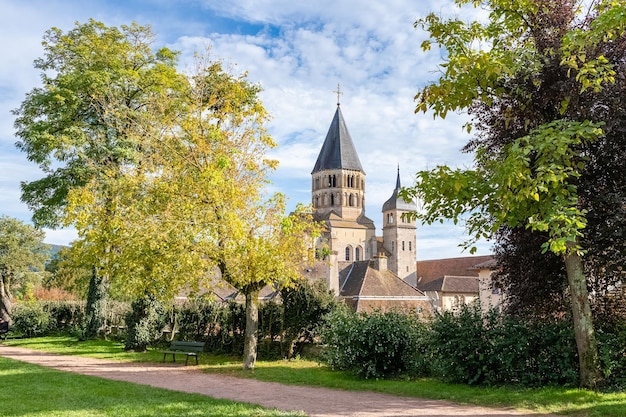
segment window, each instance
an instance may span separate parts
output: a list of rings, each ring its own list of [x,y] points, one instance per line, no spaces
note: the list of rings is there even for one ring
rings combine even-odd
[[[393,214],[392,213],[388,213],[387,218],[387,223],[389,224],[393,224],[394,220],[393,218]]]
[[[412,251],[412,243],[413,242],[409,241],[409,251]]]
[[[330,205],[333,206],[334,206],[334,194],[331,194],[330,197]]]
[[[405,243],[406,242],[402,241],[402,251],[406,250],[405,249]]]
[[[346,261],[350,261],[350,247],[346,247],[345,252],[345,259]]]
[[[355,261],[360,261],[360,248],[358,247],[356,248],[355,249]]]
[[[391,243],[391,251],[394,252],[395,248],[395,243],[393,240]]]

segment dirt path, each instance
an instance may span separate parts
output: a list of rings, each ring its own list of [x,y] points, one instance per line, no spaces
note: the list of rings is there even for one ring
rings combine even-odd
[[[422,416],[438,417],[457,416],[494,417],[517,416],[537,417],[537,414],[525,414],[509,409],[497,409],[460,405],[449,402],[401,397],[377,393],[344,391],[321,388],[293,386],[213,374],[203,373],[192,366],[187,367],[173,363],[157,364],[130,364],[83,357],[63,356],[40,351],[0,345],[0,355],[8,358],[54,368],[59,370],[124,381],[185,392],[197,393],[213,397],[257,404],[265,407],[293,411],[302,410],[312,417],[389,417]]]

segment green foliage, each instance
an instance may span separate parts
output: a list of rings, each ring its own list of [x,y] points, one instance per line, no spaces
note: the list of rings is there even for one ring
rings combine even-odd
[[[152,296],[147,295],[132,302],[130,311],[125,318],[127,329],[126,333],[125,350],[131,350],[141,352],[146,350],[148,346],[160,339],[163,326],[163,318],[165,317],[161,304]]]
[[[474,385],[500,385],[513,384],[529,387],[551,385],[575,386],[578,377],[576,349],[571,324],[568,320],[553,321],[549,320],[535,323],[526,323],[491,312],[487,317],[483,317],[478,306],[465,306],[456,314],[448,312],[436,316],[431,325],[430,341],[433,374],[437,375],[450,382]]]
[[[604,388],[623,392],[626,388],[626,321],[621,320],[602,322],[598,325],[597,333],[599,348],[599,353],[604,379]]]
[[[35,302],[27,302],[16,305],[13,316],[13,326],[16,333],[24,335],[26,337],[32,337],[47,335],[52,322],[52,318],[49,312],[44,308],[43,304]]]
[[[273,300],[261,303],[259,307],[259,323],[258,336],[259,352],[264,358],[275,357],[279,357],[280,353],[278,343],[281,339],[283,322],[282,318],[283,316],[284,303],[279,303]]]
[[[84,320],[85,314],[85,302],[65,301],[51,301],[42,303],[43,307],[49,314],[51,319],[50,328],[51,332],[66,334],[76,334],[80,329]]]
[[[443,167],[419,173],[417,186],[404,192],[405,197],[423,201],[423,211],[414,215],[427,223],[448,219],[465,220],[470,236],[465,245],[471,247],[476,240],[490,237],[502,227],[524,227],[548,237],[542,249],[565,257],[573,320],[579,353],[581,386],[593,388],[599,379],[597,349],[585,275],[581,258],[585,251],[581,245],[588,222],[587,214],[597,208],[587,204],[579,187],[584,173],[593,171],[586,164],[600,164],[612,158],[593,158],[603,153],[596,150],[606,141],[604,127],[613,128],[609,116],[623,105],[611,97],[618,71],[623,65],[622,57],[626,23],[626,6],[623,1],[603,0],[589,3],[549,0],[541,2],[522,0],[512,3],[508,0],[458,0],[456,6],[470,5],[487,10],[487,19],[467,23],[455,18],[443,18],[432,13],[415,23],[429,32],[430,40],[423,44],[424,51],[430,49],[432,41],[448,52],[438,80],[425,86],[416,96],[416,112],[432,111],[435,117],[445,118],[448,111],[467,110],[473,119],[466,128],[479,127],[478,135],[465,149],[476,153],[474,169],[462,170]],[[607,181],[586,183],[596,193],[596,186],[619,191]],[[620,175],[624,167],[620,167],[610,175]],[[623,142],[622,132],[614,139]]]
[[[243,350],[243,335],[245,327],[245,310],[242,305],[234,302],[225,304],[210,300],[199,299],[174,306],[173,313],[174,328],[176,332],[174,337],[178,340],[205,341],[205,350],[217,353],[229,353],[240,355]]]
[[[333,292],[329,291],[324,282],[311,283],[305,280],[299,280],[294,287],[281,290],[282,306],[281,356],[291,358],[300,353],[303,345],[312,343],[320,334],[320,327],[326,315],[339,307]]]
[[[327,363],[334,368],[351,372],[363,378],[383,378],[401,374],[416,375],[424,370],[417,368],[421,362],[418,357],[420,353],[419,342],[425,328],[424,324],[419,322],[415,316],[396,312],[379,312],[355,314],[344,309],[335,311],[326,317],[326,327],[322,334],[322,341],[326,346],[324,357]]]
[[[9,322],[11,318],[13,291],[19,292],[23,296],[37,284],[41,282],[45,262],[49,258],[48,247],[43,242],[46,233],[19,220],[2,215],[0,221],[0,317]]]
[[[108,280],[101,276],[99,276],[95,267],[93,267],[91,281],[90,279],[86,305],[85,320],[82,338],[87,339],[93,338],[100,334],[104,329],[106,321],[106,314],[109,284]]]

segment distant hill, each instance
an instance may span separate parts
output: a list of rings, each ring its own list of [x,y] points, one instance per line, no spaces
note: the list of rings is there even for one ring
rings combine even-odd
[[[49,248],[49,252],[50,256],[51,259],[55,257],[60,250],[67,246],[62,245],[52,244],[47,244]]]

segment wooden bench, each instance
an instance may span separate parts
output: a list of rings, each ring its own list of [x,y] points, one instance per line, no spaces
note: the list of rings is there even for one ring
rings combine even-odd
[[[171,354],[174,362],[176,362],[176,355],[186,355],[186,360],[185,365],[189,364],[188,363],[189,357],[195,357],[196,365],[198,365],[198,354],[204,351],[205,342],[176,341],[172,341],[169,350],[162,351],[163,355],[163,362],[165,362],[167,354]]]

